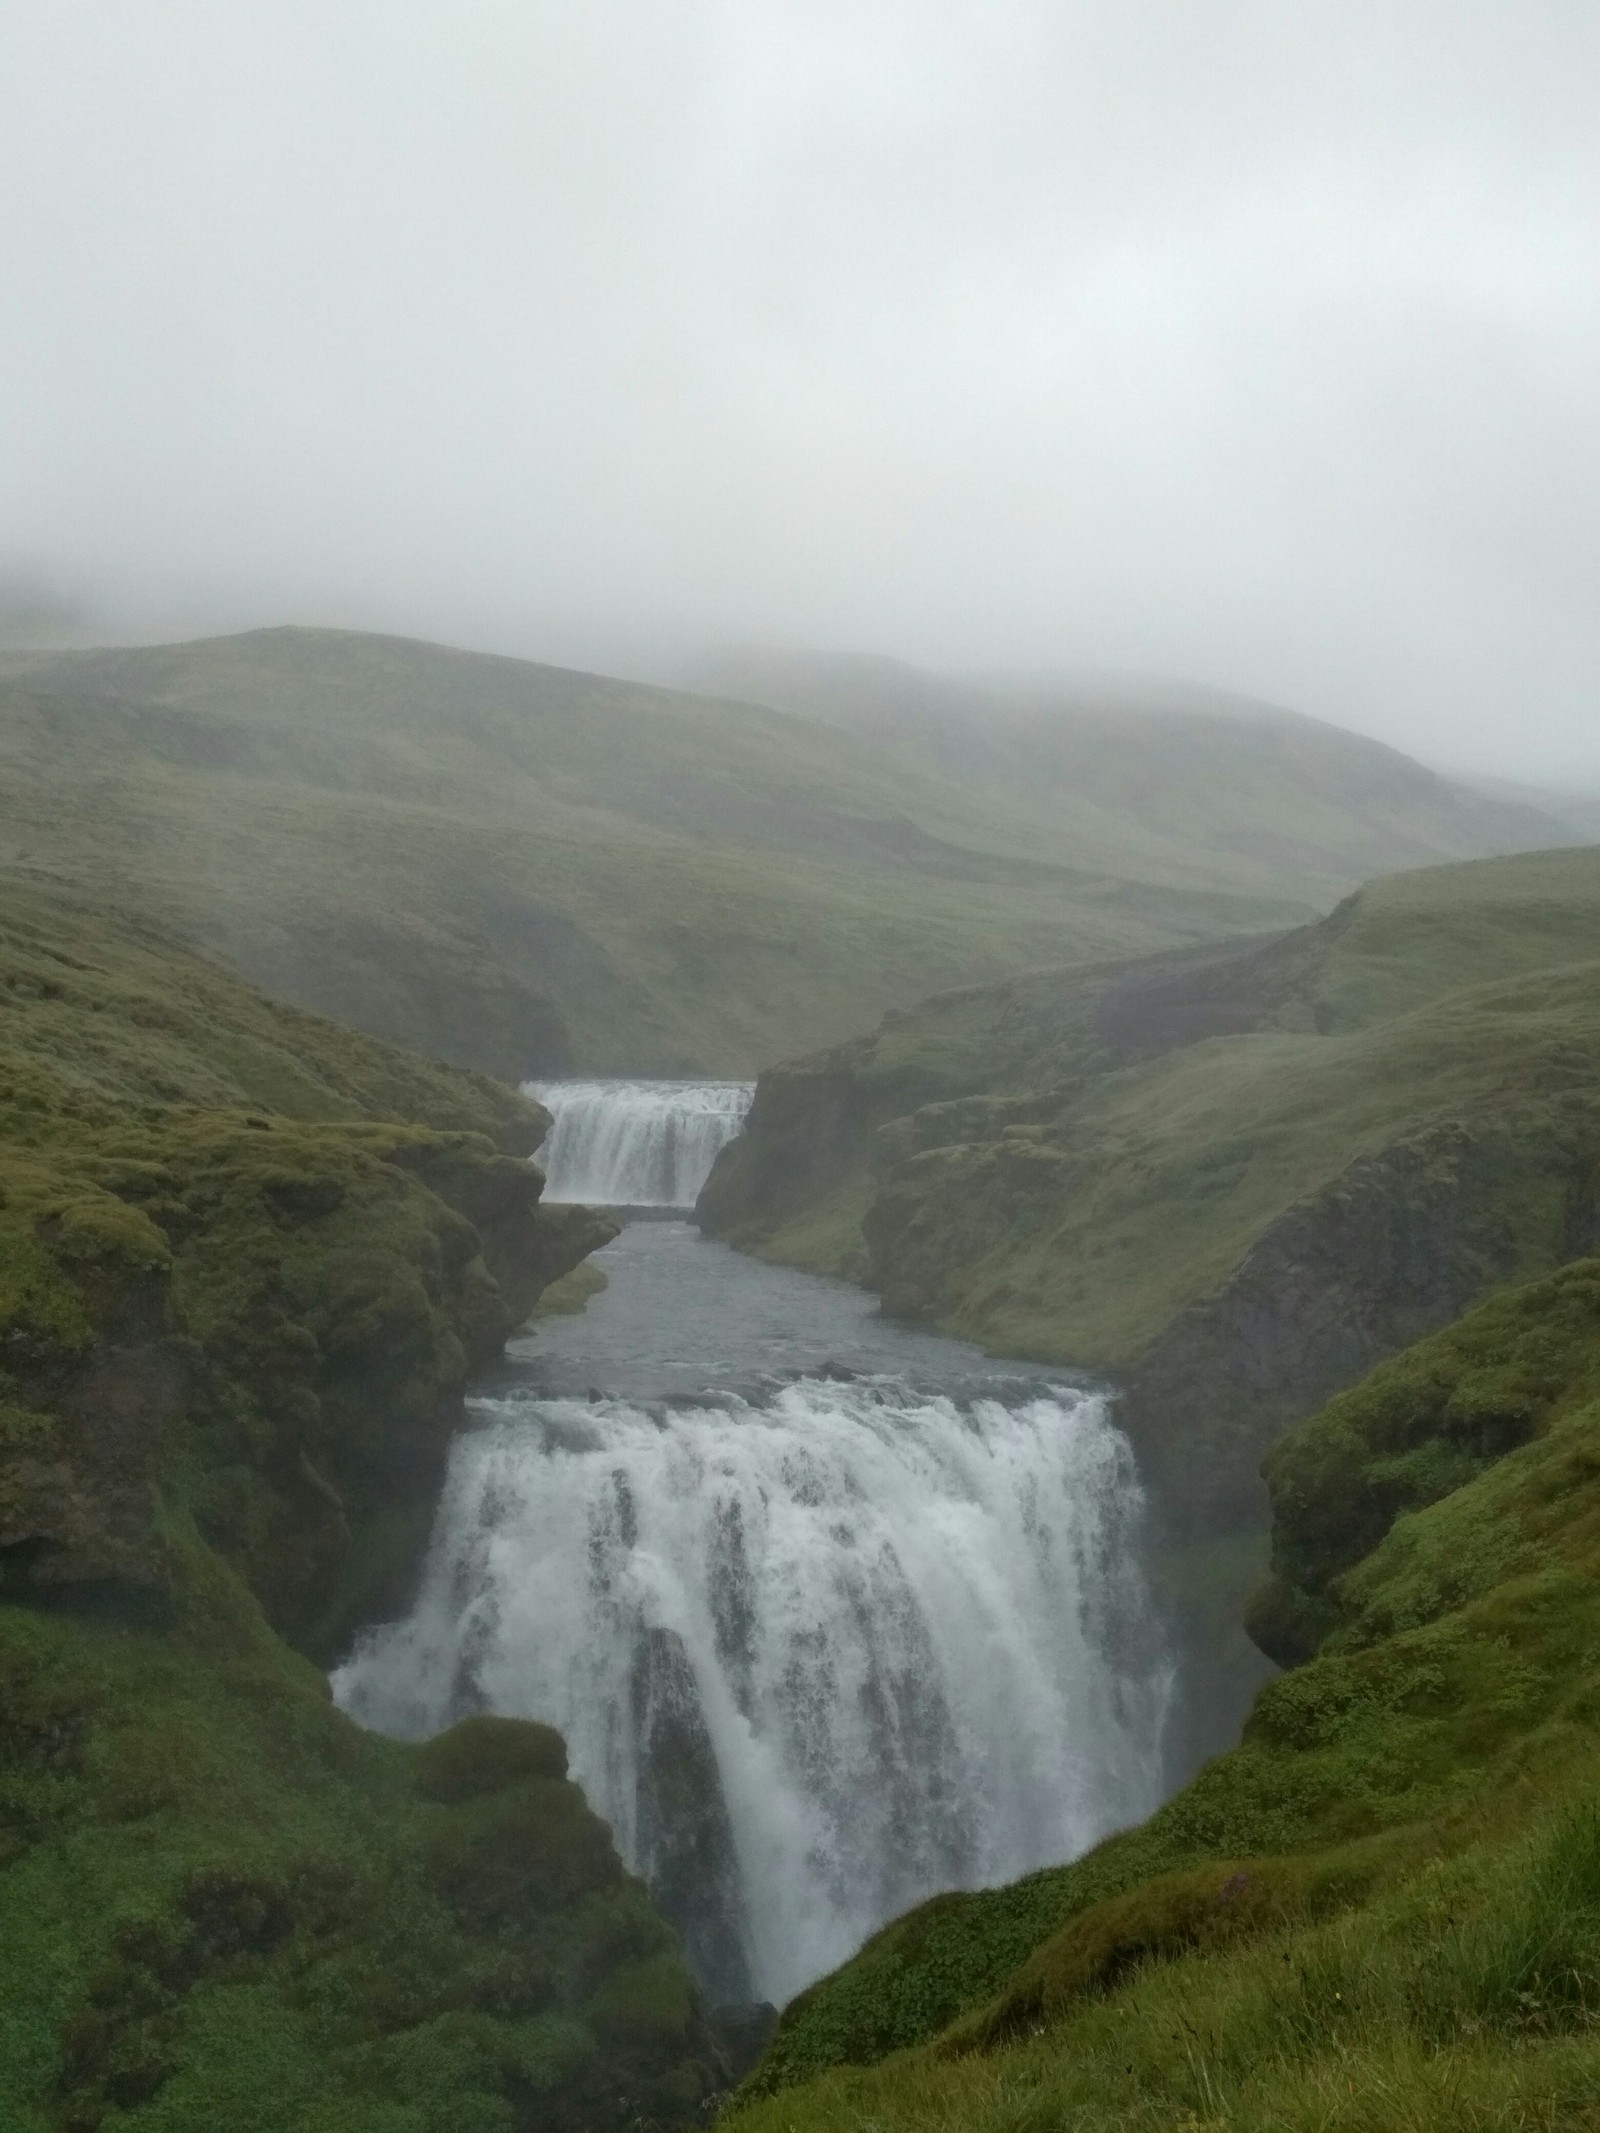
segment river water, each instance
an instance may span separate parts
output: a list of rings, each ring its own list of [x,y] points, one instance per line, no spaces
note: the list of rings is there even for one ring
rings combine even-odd
[[[417,1600],[405,1620],[368,1630],[334,1678],[338,1700],[364,1723],[415,1738],[481,1709],[543,1719],[567,1735],[573,1773],[675,1925],[712,2000],[787,1999],[889,1919],[936,1890],[992,1884],[1069,1857],[1158,1804],[1170,1670],[1137,1563],[1142,1503],[1129,1452],[1097,1389],[882,1320],[860,1290],[742,1258],[678,1220],[633,1221],[598,1258],[610,1284],[581,1316],[541,1323],[472,1402],[472,1426],[457,1442]]]

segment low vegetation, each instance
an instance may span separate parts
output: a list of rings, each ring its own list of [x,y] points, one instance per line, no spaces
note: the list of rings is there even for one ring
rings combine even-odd
[[[123,2127],[157,2133],[487,2133],[693,2123],[725,2073],[673,1940],[566,1774],[561,1740],[539,1727],[475,1717],[419,1750],[367,1735],[333,1708],[320,1666],[362,1619],[397,1603],[429,1520],[464,1386],[543,1290],[610,1232],[580,1210],[541,1211],[539,1172],[507,1151],[536,1144],[543,1115],[510,1093],[278,1006],[113,913],[12,881],[0,925],[0,2004],[0,2123],[20,2133]]]
[[[1076,1862],[1002,1890],[938,1899],[884,1931],[852,1963],[795,2001],[729,2123],[741,2133],[919,2133],[931,2128],[1006,2133],[1183,2126],[1253,2133],[1389,2133],[1400,2128],[1580,2128],[1600,2120],[1600,1262],[1587,1259],[1493,1301],[1386,1365],[1279,1444],[1268,1466],[1274,1505],[1274,1567],[1252,1615],[1269,1648],[1300,1662],[1262,1689],[1242,1739],[1148,1821]]]

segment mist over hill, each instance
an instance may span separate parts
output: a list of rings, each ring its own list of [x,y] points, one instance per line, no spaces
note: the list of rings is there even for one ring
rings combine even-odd
[[[841,1037],[936,989],[1020,970],[1258,933],[1309,917],[1375,871],[1570,839],[1537,811],[1469,793],[1380,746],[1285,713],[1243,714],[1202,697],[1153,706],[1010,700],[891,667],[785,662],[713,698],[391,637],[292,627],[159,647],[8,654],[0,664],[0,850],[7,861],[117,895],[282,996],[502,1076],[568,1070],[737,1073]]]
[[[1099,863],[1160,869],[1201,853],[1215,865],[1297,879],[1317,901],[1334,902],[1359,880],[1420,865],[1571,842],[1590,833],[1534,792],[1454,782],[1383,743],[1257,699],[1180,681],[1101,674],[986,677],[936,674],[890,659],[741,650],[706,661],[697,678],[706,686],[822,721],[889,750],[899,760],[938,763],[985,797],[1001,795],[1051,813],[1079,850]]]

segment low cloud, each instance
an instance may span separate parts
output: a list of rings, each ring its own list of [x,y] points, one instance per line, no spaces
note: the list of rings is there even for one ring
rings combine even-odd
[[[0,154],[0,229],[7,261],[0,411],[8,525],[49,582],[98,587],[97,629],[144,636],[290,619],[392,628],[562,659],[662,672],[702,643],[757,639],[871,649],[947,666],[1151,669],[1284,700],[1453,766],[1600,784],[1600,272],[1600,15],[1589,1],[1271,0],[697,0],[473,0],[449,10],[411,0],[273,0],[244,11],[183,0],[13,1],[0,20],[0,65],[13,92]]]

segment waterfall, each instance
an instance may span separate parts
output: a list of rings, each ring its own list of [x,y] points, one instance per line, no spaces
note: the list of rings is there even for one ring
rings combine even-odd
[[[523,1085],[551,1113],[554,1123],[540,1154],[550,1199],[613,1206],[692,1207],[720,1149],[739,1134],[753,1091],[752,1083],[631,1080],[573,1080]]]
[[[458,1441],[418,1600],[410,1618],[366,1633],[334,1680],[339,1702],[365,1724],[417,1738],[479,1709],[545,1719],[567,1735],[573,1772],[674,1924],[712,1999],[788,1998],[889,1919],[937,1890],[993,1884],[1068,1858],[1157,1805],[1168,1672],[1135,1559],[1141,1500],[1128,1449],[1097,1395],[1039,1383],[998,1397],[927,1395],[898,1380],[801,1378],[755,1400],[712,1393],[692,1405],[523,1397],[476,1402],[479,1426]]]

